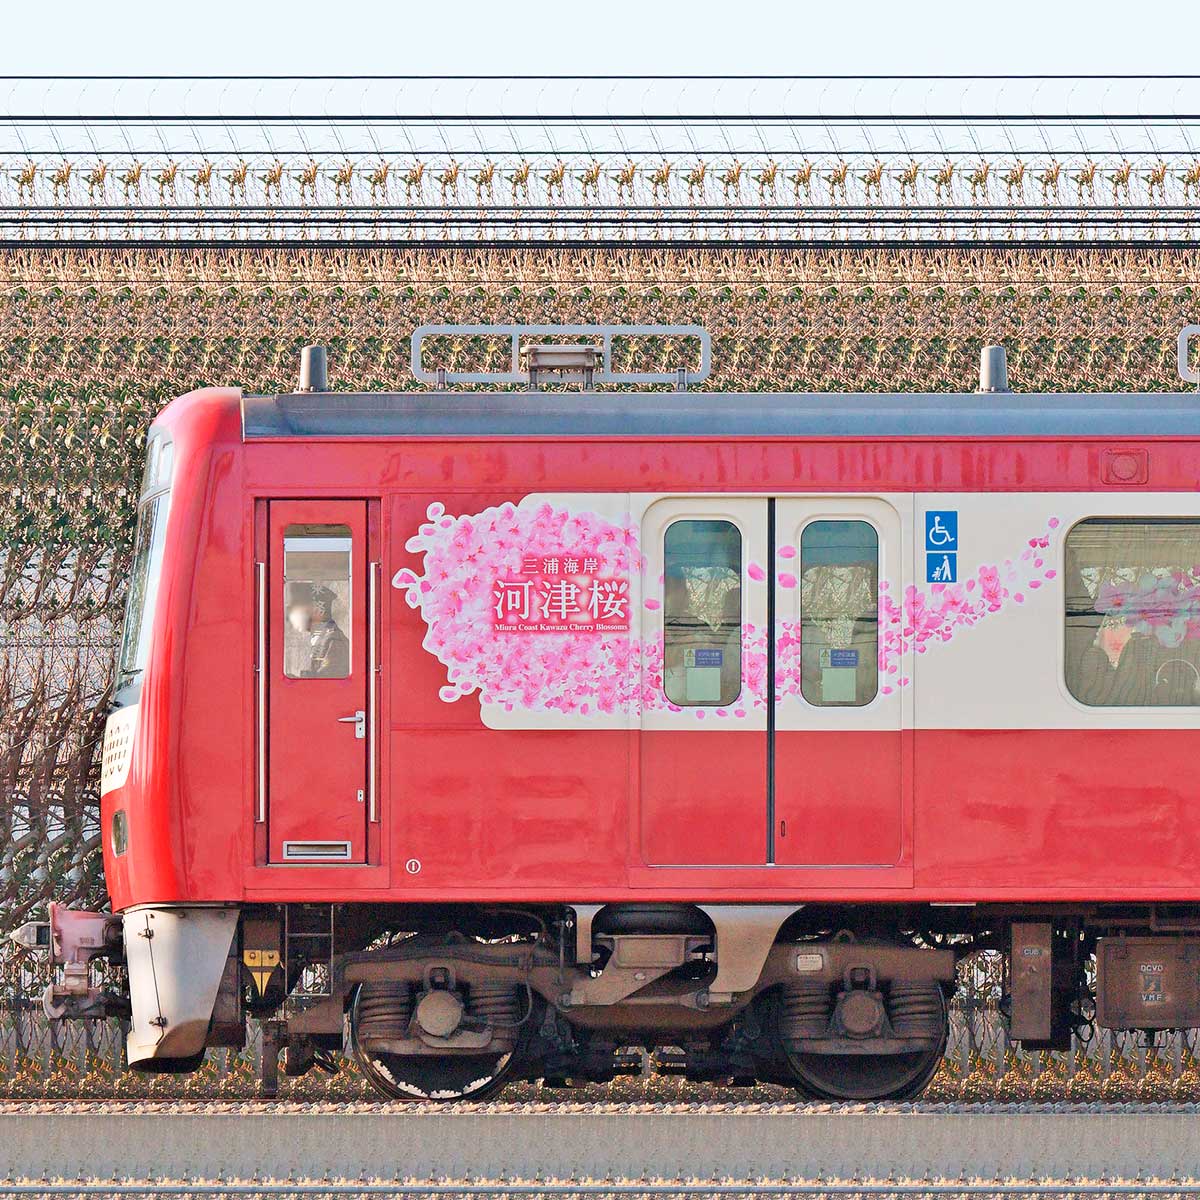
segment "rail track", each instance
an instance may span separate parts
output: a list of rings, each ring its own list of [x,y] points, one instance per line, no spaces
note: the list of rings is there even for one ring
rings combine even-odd
[[[1200,1195],[1200,1170],[1194,1153],[1198,1106],[931,1106],[736,1106],[458,1105],[445,1110],[389,1105],[320,1106],[232,1104],[70,1105],[37,1104],[0,1106],[0,1195],[100,1195],[106,1180],[123,1187],[122,1195],[280,1194],[294,1195],[410,1193],[414,1195],[918,1195]]]
[[[647,1183],[635,1182],[563,1183],[494,1181],[490,1182],[440,1182],[432,1183],[344,1181],[285,1183],[266,1181],[246,1183],[214,1182],[176,1183],[148,1180],[117,1183],[71,1183],[57,1182],[0,1184],[0,1197],[115,1197],[119,1196],[192,1197],[229,1196],[290,1197],[392,1196],[397,1197],[754,1197],[844,1197],[862,1200],[909,1197],[1182,1197],[1200,1193],[1200,1184],[1182,1181],[1165,1183],[977,1182],[916,1181],[901,1183],[764,1182],[746,1183]]]

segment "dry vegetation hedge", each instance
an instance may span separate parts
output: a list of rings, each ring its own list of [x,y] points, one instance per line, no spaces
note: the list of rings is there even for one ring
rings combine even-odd
[[[95,903],[103,898],[98,861],[96,746],[120,613],[144,432],[157,410],[175,395],[204,384],[233,384],[259,393],[291,389],[301,344],[327,344],[334,386],[367,389],[408,387],[409,334],[425,322],[697,323],[713,334],[713,375],[706,387],[717,390],[971,390],[982,343],[1002,340],[1010,351],[1010,379],[1017,390],[1160,390],[1180,388],[1173,361],[1179,327],[1196,319],[1200,253],[1158,251],[890,250],[850,253],[764,248],[760,251],[664,249],[616,251],[429,250],[84,252],[46,248],[0,252],[0,868],[0,934],[43,909],[50,897]],[[12,1000],[32,984],[12,956],[0,950],[0,993]],[[446,366],[467,362],[474,348],[455,343]]]

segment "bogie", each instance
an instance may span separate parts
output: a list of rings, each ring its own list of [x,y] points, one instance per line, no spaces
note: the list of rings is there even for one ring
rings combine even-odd
[[[724,908],[661,904],[510,914],[507,935],[502,933],[499,914],[478,913],[473,924],[499,936],[484,938],[446,929],[379,939],[380,945],[335,955],[330,964],[331,995],[289,1022],[290,1035],[333,1048],[339,1044],[345,1008],[351,1051],[372,1086],[387,1098],[430,1102],[478,1099],[495,1093],[510,1079],[545,1079],[555,1086],[610,1079],[632,1067],[629,1047],[644,1047],[657,1071],[699,1080],[746,1084],[758,1080],[790,1084],[813,1097],[880,1098],[916,1093],[936,1068],[946,1037],[945,991],[954,985],[955,952],[873,939],[861,941],[844,929],[833,938],[789,936],[763,946],[748,986],[729,995],[713,989],[722,975],[721,948],[737,960],[746,950],[734,939],[740,925]],[[790,910],[765,915],[768,930],[777,931],[789,919]]]

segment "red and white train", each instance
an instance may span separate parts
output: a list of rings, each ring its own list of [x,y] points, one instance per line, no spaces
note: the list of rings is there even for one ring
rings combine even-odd
[[[45,1001],[52,1016],[126,1013],[130,1067],[194,1070],[209,1045],[242,1045],[247,1014],[268,1019],[268,1072],[280,1047],[292,1073],[347,1047],[386,1096],[447,1099],[485,1096],[512,1079],[606,1080],[651,1047],[659,1069],[702,1079],[785,1082],[819,1098],[884,1098],[918,1094],[940,1062],[959,959],[984,946],[1007,953],[1011,1035],[1031,1047],[1063,1048],[1081,1024],[1149,1030],[1200,1026],[1200,402],[1194,394],[1018,395],[1007,391],[1001,349],[988,347],[978,394],[827,395],[608,390],[613,339],[663,330],[567,328],[603,344],[532,346],[518,370],[518,328],[473,327],[457,336],[512,336],[514,367],[487,390],[365,394],[326,390],[323,351],[310,349],[297,393],[264,397],[213,387],[174,400],[151,426],[128,608],[103,761],[102,823],[111,915],[54,911],[46,934],[68,971]],[[90,989],[87,964],[101,953],[124,965],[127,996]],[[535,390],[554,371],[583,389]]]

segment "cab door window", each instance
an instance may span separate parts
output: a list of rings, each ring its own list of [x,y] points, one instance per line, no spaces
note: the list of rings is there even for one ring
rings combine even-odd
[[[348,525],[289,525],[284,536],[284,674],[290,678],[347,678],[350,673],[352,538]]]

